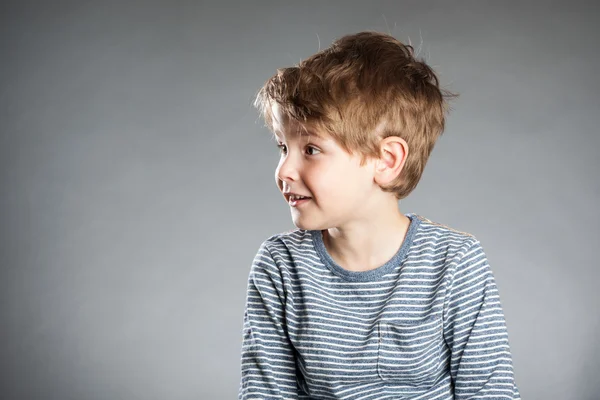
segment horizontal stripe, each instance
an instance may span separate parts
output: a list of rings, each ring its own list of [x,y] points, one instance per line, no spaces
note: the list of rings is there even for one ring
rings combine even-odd
[[[506,324],[495,279],[480,242],[474,236],[431,221],[419,215],[409,213],[410,226],[402,245],[394,257],[377,269],[358,273],[345,270],[335,263],[325,248],[320,231],[295,230],[270,236],[260,246],[250,268],[244,314],[239,399],[336,399],[373,400],[405,398],[416,399],[471,399],[521,399],[515,380]]]

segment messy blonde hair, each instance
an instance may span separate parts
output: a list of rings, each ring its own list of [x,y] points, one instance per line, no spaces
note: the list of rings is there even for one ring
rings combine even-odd
[[[297,66],[278,69],[276,74],[267,80],[258,93],[254,103],[264,119],[266,126],[273,131],[273,102],[277,103],[284,117],[294,119],[304,126],[309,126],[333,139],[350,154],[358,153],[362,157],[361,166],[369,158],[380,158],[380,140],[390,136],[398,136],[406,141],[409,149],[406,161],[400,175],[382,190],[393,193],[397,199],[405,198],[417,185],[433,147],[444,130],[446,113],[449,109],[447,99],[459,96],[441,88],[434,72],[424,61],[416,59],[413,47],[402,43],[393,37],[382,33],[368,31],[345,36],[338,39],[329,47],[300,62]]]

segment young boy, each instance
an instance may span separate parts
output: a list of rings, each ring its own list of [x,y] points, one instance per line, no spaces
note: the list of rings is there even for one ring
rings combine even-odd
[[[261,244],[249,274],[244,320],[239,399],[520,399],[515,381],[506,325],[495,280],[480,243],[473,235],[450,228],[416,214],[399,212],[398,203],[415,189],[438,137],[443,133],[448,99],[456,95],[440,89],[436,75],[429,66],[415,58],[412,47],[381,33],[365,32],[343,37],[295,67],[281,69],[261,88],[255,103],[278,142],[281,154],[274,178],[289,207],[296,230],[271,236]]]

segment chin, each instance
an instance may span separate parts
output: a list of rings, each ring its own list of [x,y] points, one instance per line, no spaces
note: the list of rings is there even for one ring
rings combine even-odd
[[[298,229],[307,230],[323,230],[328,228],[322,224],[314,223],[316,222],[311,222],[300,219],[293,219],[293,223]]]
[[[315,229],[313,225],[315,225],[309,222],[304,220],[301,218],[293,218],[292,220],[294,225],[299,229],[306,230],[311,230]]]
[[[305,224],[301,223],[297,221],[293,221],[294,226],[299,229],[306,230],[311,230],[311,228]]]

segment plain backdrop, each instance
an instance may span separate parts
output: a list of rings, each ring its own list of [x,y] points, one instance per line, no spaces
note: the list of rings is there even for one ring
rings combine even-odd
[[[243,309],[249,266],[261,242],[272,234],[293,229],[288,206],[278,192],[273,178],[279,152],[251,103],[260,85],[280,67],[293,65],[345,34],[371,29],[386,32],[408,43],[437,71],[442,86],[459,94],[417,189],[398,206],[477,237],[481,241],[497,281],[507,323],[517,382],[523,399],[600,399],[599,231],[599,57],[600,9],[597,2],[565,1],[241,1],[237,2],[167,1],[3,1],[0,6],[0,269],[0,399],[149,400],[234,399],[239,387]]]

